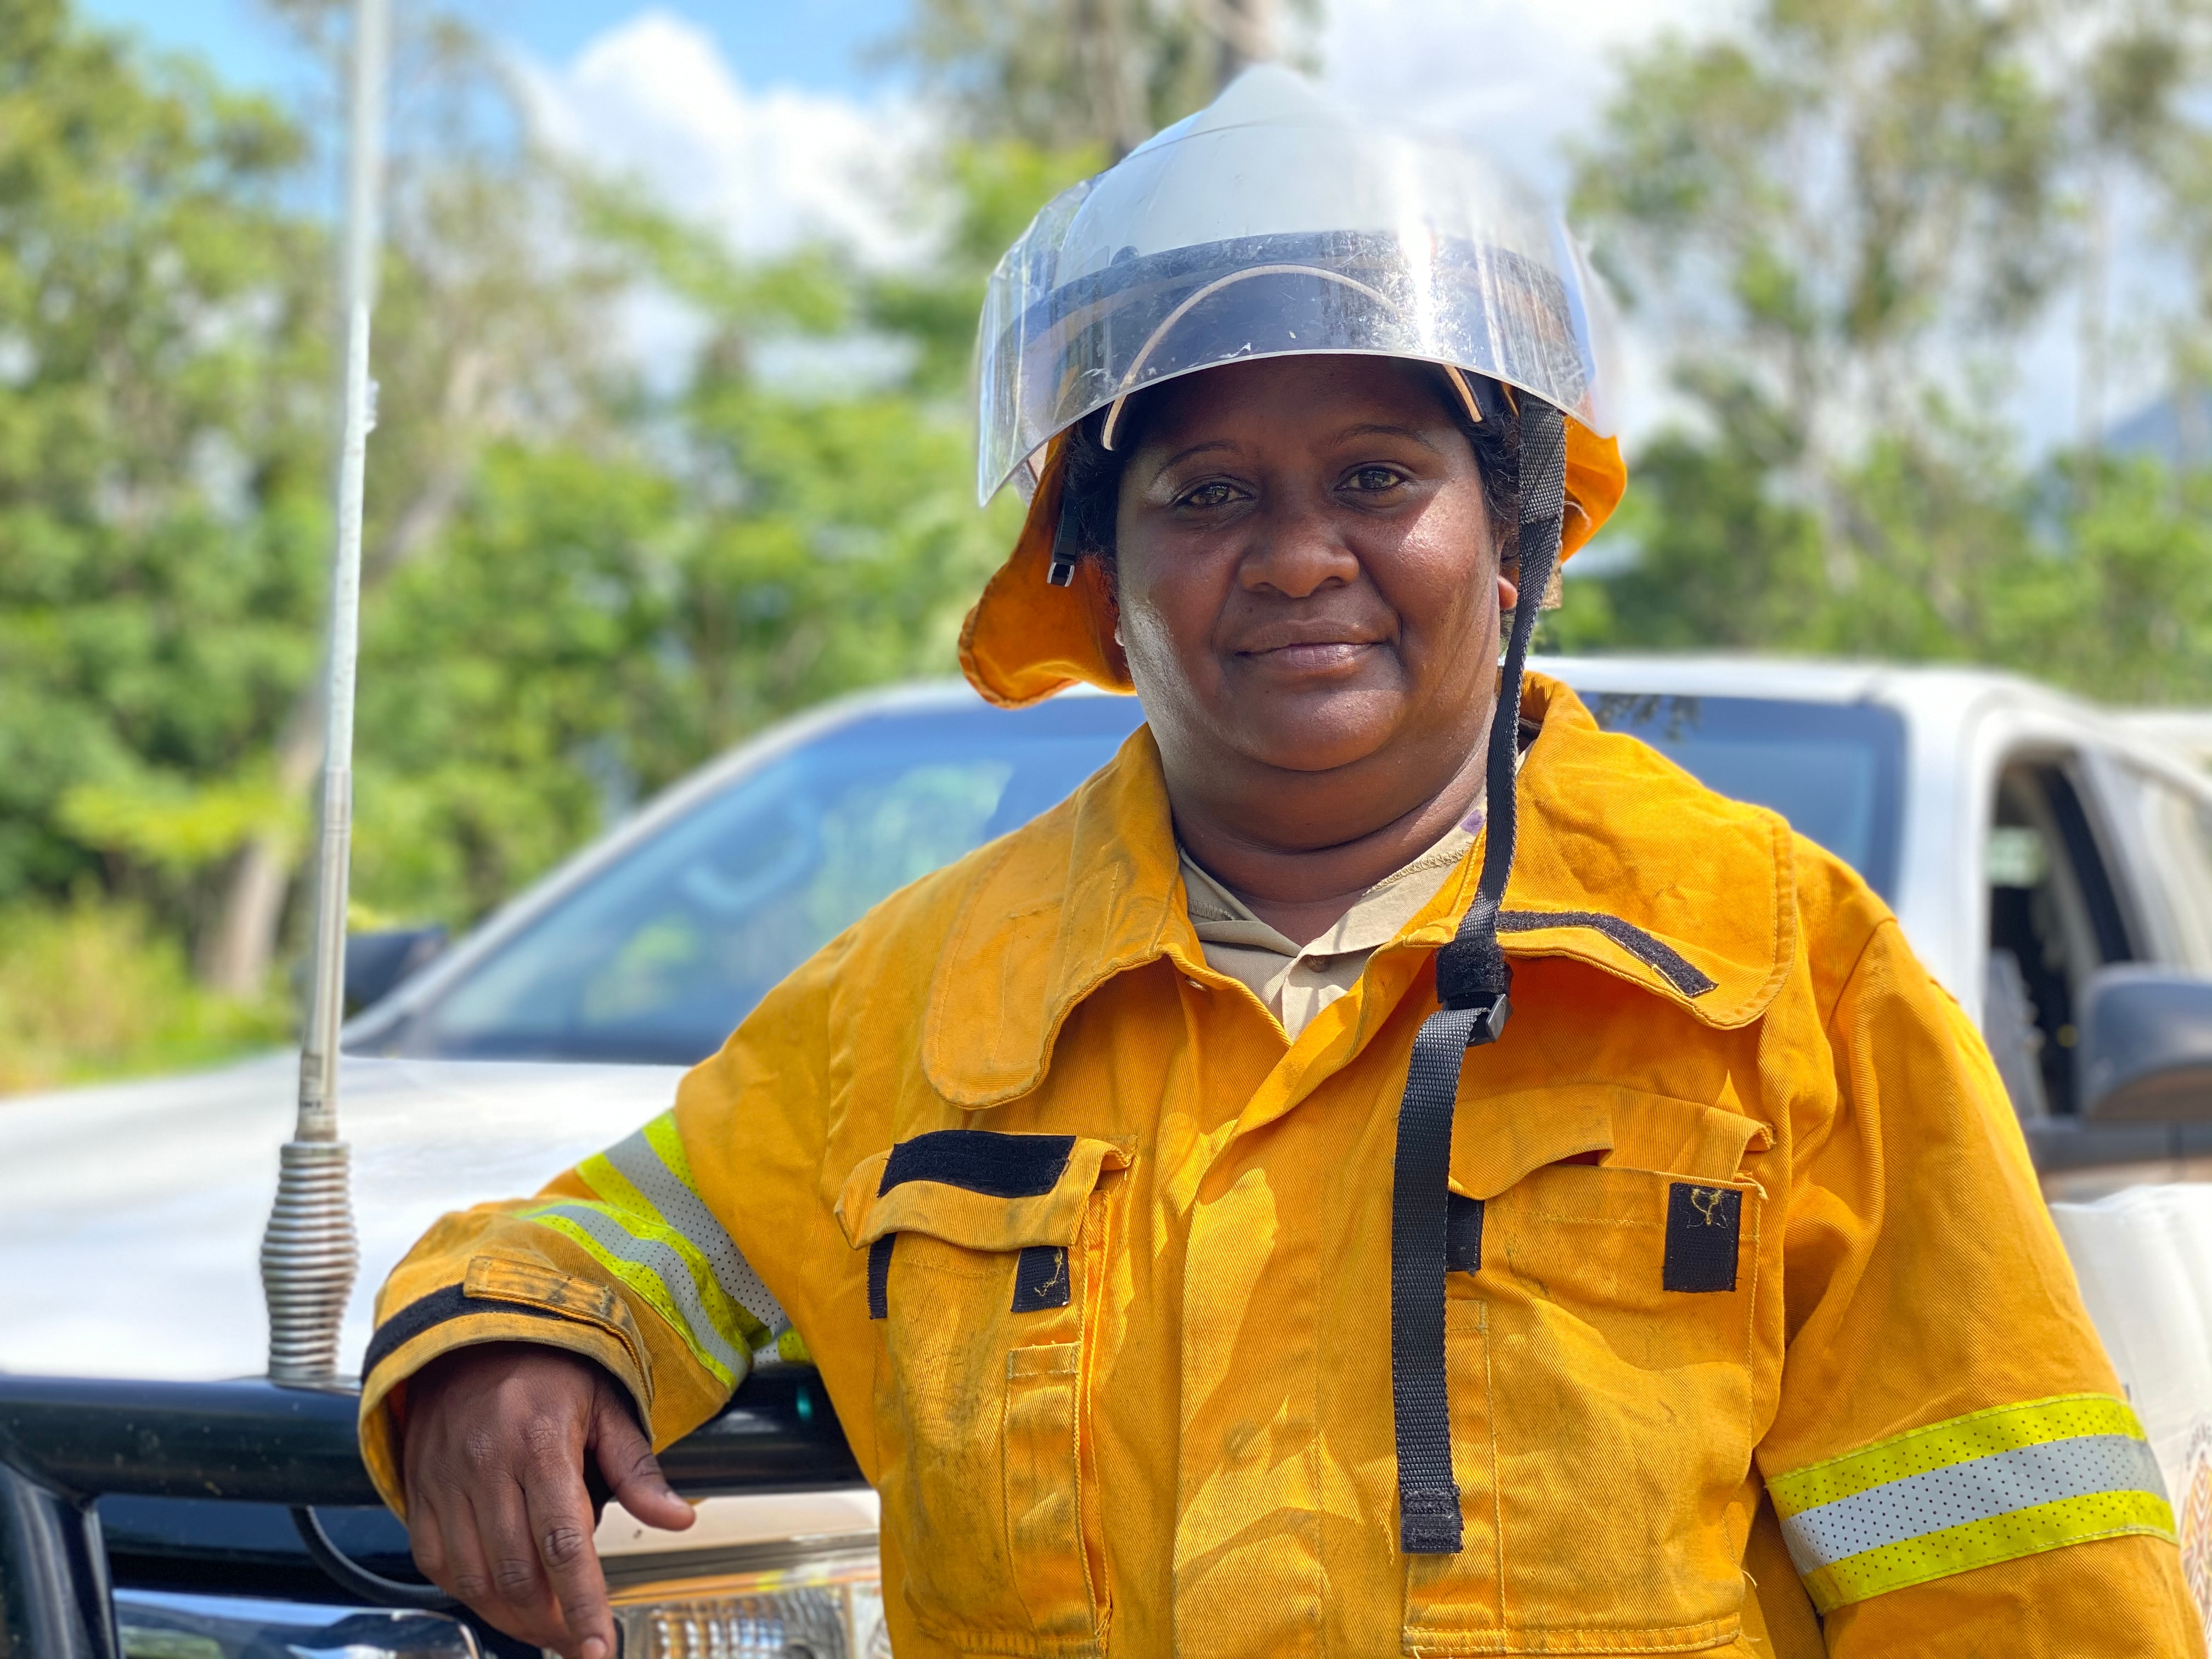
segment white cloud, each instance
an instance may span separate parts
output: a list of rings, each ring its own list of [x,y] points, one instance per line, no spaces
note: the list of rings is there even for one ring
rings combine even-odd
[[[1480,145],[1531,184],[1555,197],[1565,193],[1569,144],[1592,136],[1615,83],[1616,55],[1670,28],[1694,33],[1720,27],[1738,14],[1741,0],[1583,0],[1575,6],[1541,5],[1528,0],[1330,0],[1320,43],[1326,81],[1355,106],[1382,118],[1443,131]]]
[[[911,106],[891,102],[872,105],[786,87],[748,88],[705,30],[665,9],[641,12],[594,38],[563,68],[526,63],[522,72],[541,131],[552,145],[615,176],[635,179],[674,210],[719,230],[742,252],[772,256],[816,238],[834,241],[872,264],[897,265],[926,254],[933,229],[906,185],[928,132],[925,118]]]

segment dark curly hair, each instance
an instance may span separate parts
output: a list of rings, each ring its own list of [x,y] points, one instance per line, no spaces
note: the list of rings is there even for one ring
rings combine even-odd
[[[1159,388],[1152,387],[1129,398],[1117,425],[1117,447],[1109,453],[1099,441],[1107,410],[1094,411],[1071,428],[1063,462],[1063,493],[1054,557],[1068,561],[1095,559],[1114,574],[1119,491],[1127,460],[1141,442],[1148,410]],[[1517,514],[1520,433],[1518,418],[1498,382],[1469,372],[1466,375],[1484,418],[1474,421],[1444,371],[1431,363],[1411,363],[1428,383],[1468,442],[1475,456],[1502,567],[1510,572],[1517,563]]]

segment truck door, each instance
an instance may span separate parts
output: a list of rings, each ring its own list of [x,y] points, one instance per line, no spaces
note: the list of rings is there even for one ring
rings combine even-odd
[[[1989,889],[1990,970],[1984,1030],[2022,1118],[2072,1115],[2078,1109],[2074,1057],[2076,999],[2090,975],[2106,964],[2136,960],[2140,953],[2130,915],[2110,857],[2108,832],[2093,816],[2079,769],[2069,757],[2019,758],[2003,767],[1996,786],[1984,860]]]

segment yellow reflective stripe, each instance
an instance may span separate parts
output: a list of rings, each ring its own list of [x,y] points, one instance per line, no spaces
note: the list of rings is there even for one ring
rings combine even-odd
[[[650,1224],[665,1225],[665,1218],[624,1175],[602,1152],[586,1158],[576,1168],[575,1173],[600,1200],[610,1207],[640,1217]]]
[[[696,1195],[699,1189],[690,1166],[673,1110],[660,1115],[645,1125],[642,1132],[648,1144],[672,1173]]]
[[[605,1154],[595,1154],[576,1167],[577,1175],[631,1232],[664,1243],[678,1255],[697,1289],[700,1303],[716,1328],[743,1349],[760,1346],[767,1340],[767,1329],[757,1317],[727,1295],[708,1261],[689,1235],[669,1220]]]
[[[678,1302],[666,1279],[653,1267],[610,1249],[575,1218],[549,1208],[519,1212],[518,1218],[560,1233],[588,1254],[603,1268],[658,1315],[704,1370],[726,1387],[735,1388],[745,1364],[743,1343],[725,1345],[710,1331],[702,1331]],[[565,1207],[598,1210],[605,1221],[614,1220],[604,1206],[586,1206],[570,1200]],[[635,1219],[620,1228],[627,1233]]]
[[[1911,1431],[1861,1449],[1770,1479],[1766,1486],[1781,1518],[1917,1474],[2007,1451],[2077,1437],[2124,1435],[2140,1441],[2147,1438],[2132,1411],[2122,1401],[2106,1395],[2084,1394],[2053,1397],[1990,1409]]]
[[[659,1275],[646,1266],[621,1259],[603,1249],[587,1231],[567,1217],[556,1214],[526,1214],[521,1217],[563,1235],[586,1251],[623,1285],[649,1306],[679,1338],[700,1364],[726,1387],[734,1388],[739,1379],[731,1367],[705,1348],[693,1334],[690,1324],[674,1302]]]
[[[679,1230],[697,1250],[726,1297],[758,1324],[750,1333],[753,1345],[758,1347],[790,1326],[789,1317],[713,1209],[702,1199],[693,1180],[673,1114],[669,1112],[605,1152],[605,1159],[634,1186],[641,1198],[665,1223]]]
[[[1804,1582],[1817,1608],[1824,1615],[1852,1602],[1973,1569],[2100,1537],[2145,1533],[2172,1540],[2176,1536],[2172,1510],[2164,1498],[2141,1490],[2098,1493],[2051,1502],[1936,1531],[1844,1559],[1805,1576]]]

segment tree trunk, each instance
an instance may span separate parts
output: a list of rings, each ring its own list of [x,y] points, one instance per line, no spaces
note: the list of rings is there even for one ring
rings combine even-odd
[[[1242,71],[1255,64],[1274,60],[1279,51],[1276,31],[1278,0],[1215,0],[1216,28],[1218,38],[1217,87],[1225,88]]]
[[[219,993],[243,999],[257,998],[265,991],[297,849],[283,829],[264,829],[247,842],[233,862],[216,922],[204,938],[198,969],[204,983]],[[289,712],[276,745],[275,767],[278,795],[288,799],[298,797],[319,773],[322,759],[323,682],[319,672]]]
[[[2094,462],[2103,447],[2106,395],[2106,374],[2109,341],[2107,321],[2112,236],[2104,170],[2093,165],[2087,195],[2087,212],[2079,299],[2077,400],[2077,441],[2085,464],[2081,474],[2086,490],[2094,491],[2095,478]]]
[[[233,862],[216,924],[205,937],[199,965],[201,980],[210,988],[225,995],[248,1000],[258,998],[265,990],[293,866],[293,848],[276,835],[264,832],[248,842]]]
[[[1149,137],[1149,114],[1144,93],[1144,66],[1132,48],[1127,15],[1130,0],[1074,0],[1068,13],[1070,58],[1077,86],[1085,88],[1087,137],[1101,144],[1116,161]]]

